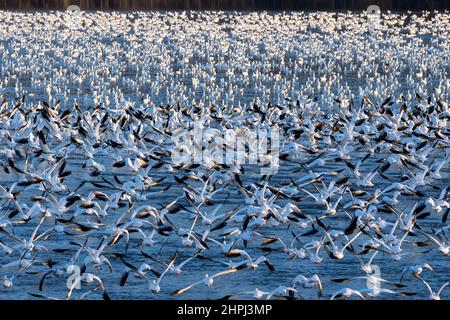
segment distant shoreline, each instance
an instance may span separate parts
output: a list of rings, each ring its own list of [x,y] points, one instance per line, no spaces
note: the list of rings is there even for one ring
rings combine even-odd
[[[382,11],[396,11],[401,12],[406,11],[439,10],[450,10],[450,1],[446,0],[412,0],[408,1],[394,0],[301,0],[226,0],[148,0],[146,1],[138,0],[31,0],[0,0],[0,9],[15,10],[64,10],[71,5],[78,5],[83,10],[143,11],[152,10],[205,10],[228,11],[350,11],[360,11],[364,10],[371,5],[378,5]]]
[[[289,12],[299,12],[308,13],[321,12],[344,13],[350,12],[351,13],[361,13],[365,10],[292,10],[274,9],[270,10],[256,9],[229,10],[215,9],[203,9],[199,10],[191,9],[190,10],[186,9],[86,9],[82,12],[92,13],[99,12],[117,12],[121,13],[134,12],[181,12],[185,11],[204,12],[213,11],[230,13],[233,12],[241,13],[262,12],[272,13]],[[45,9],[41,8],[29,9],[12,8],[4,9],[0,8],[0,12],[21,12],[25,13],[40,12],[44,13],[47,12],[63,12],[66,10],[60,9]],[[385,10],[392,13],[396,13],[400,14],[404,13],[411,12],[411,14],[420,14],[425,11],[429,11],[431,10]],[[443,12],[444,12],[449,10],[436,10],[431,11]]]

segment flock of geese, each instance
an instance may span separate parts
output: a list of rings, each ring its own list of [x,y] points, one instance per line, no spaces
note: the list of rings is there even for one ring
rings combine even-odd
[[[348,13],[98,12],[81,13],[1,11],[0,16],[0,242],[0,298],[87,299],[245,298],[262,299],[356,299],[448,298],[450,243],[448,239],[450,203],[450,110],[449,103],[450,17],[449,13],[383,14],[376,29],[368,28],[366,14]],[[208,128],[242,129],[277,128],[280,132],[280,172],[262,177],[254,167],[237,162],[224,164],[215,162],[174,164],[172,157],[175,133],[190,132],[198,121]],[[209,148],[213,141],[204,141],[204,148]],[[256,147],[248,140],[247,149]]]

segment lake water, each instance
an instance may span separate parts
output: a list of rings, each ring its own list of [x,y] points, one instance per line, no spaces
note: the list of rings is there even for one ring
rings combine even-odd
[[[398,103],[402,94],[409,104],[417,104],[415,94],[419,93],[424,97],[433,96],[449,102],[449,36],[450,16],[446,14],[415,20],[403,15],[384,16],[381,29],[367,30],[367,18],[354,14],[319,14],[193,13],[189,16],[172,13],[91,13],[80,16],[39,13],[14,13],[2,11],[0,15],[0,100],[4,99],[11,105],[25,94],[27,107],[45,100],[53,105],[60,99],[62,110],[77,104],[83,110],[97,105],[112,108],[126,101],[138,106],[172,105],[208,107],[214,105],[230,107],[272,103],[286,105],[286,98],[312,104],[332,116],[339,108],[336,99],[349,102],[353,98],[356,106],[366,94],[376,105],[391,95]],[[111,254],[123,253],[127,262],[137,266],[146,261],[162,273],[164,266],[143,257],[142,250],[167,264],[176,251],[178,263],[194,255],[196,249],[184,247],[177,236],[155,236],[156,245],[140,247],[138,234],[132,232],[128,252],[121,241],[106,251],[114,270],[88,268],[89,272],[100,275],[111,299],[213,299],[257,289],[270,291],[279,286],[289,286],[297,275],[320,275],[324,288],[324,299],[343,287],[365,288],[365,280],[342,283],[332,282],[336,278],[363,276],[358,258],[348,253],[343,260],[333,260],[321,249],[322,264],[314,264],[308,259],[290,259],[285,253],[273,251],[268,257],[276,270],[272,272],[262,264],[257,270],[243,270],[216,279],[211,287],[201,284],[175,298],[168,294],[227,268],[220,262],[229,260],[214,243],[202,254],[212,260],[195,258],[185,265],[180,276],[170,273],[162,280],[160,293],[151,292],[144,280],[130,276],[125,287],[118,286],[125,265]],[[407,246],[409,255],[396,262],[390,255],[380,252],[373,263],[381,268],[381,277],[397,283],[404,267],[426,262],[431,265],[438,276],[426,271],[424,277],[435,291],[450,278],[449,259],[431,245],[424,247]],[[151,205],[158,209],[185,194],[174,178],[175,174],[161,168],[149,172],[153,180],[166,178],[161,184],[151,189],[153,195],[135,205]],[[30,293],[38,293],[39,277],[49,267],[37,265],[19,272],[12,288],[0,287],[0,299],[31,299]],[[298,234],[306,231],[291,223],[272,225],[268,223],[250,238],[245,249],[253,258],[261,257],[264,237],[278,237],[290,244],[293,238],[291,231]],[[51,254],[52,260],[63,264],[72,258],[73,252],[65,253],[57,249],[78,249],[71,242],[83,243],[86,238],[56,233],[43,242]],[[83,181],[101,181],[99,177],[92,177],[89,170],[81,168],[87,159],[79,150],[69,156],[67,167],[73,173],[65,179],[65,184],[72,190]],[[306,175],[294,164],[283,160],[278,172],[269,182],[275,187],[286,186]],[[231,185],[214,196],[216,203],[226,200],[220,212],[246,206],[242,195]],[[102,176],[112,182],[115,175],[124,182],[135,179],[131,170],[114,168],[112,156],[94,157],[107,168]],[[42,293],[63,299],[67,293],[66,277],[48,276]],[[416,292],[415,299],[429,298],[428,290],[421,281],[409,275],[403,280],[407,287],[397,291]],[[316,217],[325,211],[304,193],[299,193],[301,199],[295,202],[305,215]],[[191,228],[193,217],[190,213],[181,212],[168,216],[178,228]],[[39,222],[34,219],[26,224],[16,224],[13,229],[17,237],[29,238]],[[344,230],[350,221],[342,212],[325,220],[330,229]],[[376,153],[359,168],[363,175],[370,173],[388,153]],[[247,166],[242,181],[246,184],[259,182],[259,167]],[[334,172],[346,168],[346,163],[329,160],[324,167],[313,168],[315,172]],[[450,184],[450,169],[447,161],[441,172],[442,179],[432,181],[441,190]],[[420,198],[403,195],[397,209],[409,211]],[[433,214],[420,223],[426,229],[441,227],[441,216]],[[390,182],[378,176],[374,180],[375,186],[362,188],[369,193],[390,186]],[[0,266],[19,260],[20,252],[14,251],[10,256],[0,252]],[[121,209],[110,213],[102,222],[109,227],[126,211]],[[90,234],[87,245],[94,248],[100,244],[103,231]],[[35,190],[28,190],[20,195],[20,202],[31,206],[30,196],[40,194]],[[9,187],[18,180],[2,171],[0,185]],[[316,290],[301,288],[299,292],[304,299],[317,299]],[[448,158],[443,148],[433,150],[431,160]],[[403,173],[392,167],[386,175],[398,182]],[[440,191],[423,185],[419,190],[439,198]],[[98,188],[86,183],[78,192],[85,196]],[[9,214],[12,207],[1,200],[0,216]],[[17,268],[0,268],[0,276],[16,274]],[[300,240],[304,244],[312,240],[321,240],[322,234],[318,233]],[[229,228],[239,226],[242,222],[231,222],[227,227],[214,233],[216,237]],[[396,215],[377,213],[385,221],[395,222]],[[352,163],[356,162],[366,154],[352,151]],[[0,240],[13,247],[15,242],[1,233]],[[93,286],[84,286],[73,294],[77,298]],[[53,227],[54,221],[50,219],[40,227],[40,231]],[[7,149],[6,138],[0,136],[0,151]],[[328,173],[323,180],[326,185],[337,176]],[[199,223],[194,230],[201,234],[207,228]],[[444,290],[440,297],[450,299],[450,290]],[[411,241],[425,241],[425,237],[407,237]],[[380,299],[406,298],[387,294]],[[86,298],[102,298],[97,291]],[[6,153],[0,153],[0,161],[6,163]],[[13,133],[3,122],[0,129]],[[190,207],[184,197],[178,203]],[[314,158],[303,151],[304,160]],[[278,242],[269,247],[282,248]],[[308,185],[307,190],[314,193],[315,189]],[[282,207],[287,200],[277,200]],[[110,196],[115,190],[105,189]],[[41,253],[37,260],[46,259]],[[351,201],[347,195],[342,202]],[[250,293],[241,297],[252,298]],[[433,19],[441,23],[433,25]]]

